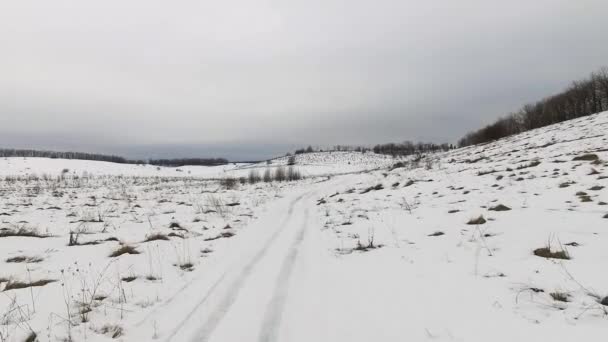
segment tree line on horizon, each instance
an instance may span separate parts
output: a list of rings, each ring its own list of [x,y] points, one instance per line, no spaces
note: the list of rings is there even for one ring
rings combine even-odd
[[[439,144],[433,143],[417,142],[405,141],[401,143],[392,143],[378,144],[372,147],[342,145],[338,145],[326,150],[320,149],[315,149],[311,146],[295,150],[295,155],[317,152],[332,152],[336,151],[340,152],[345,151],[366,153],[367,152],[373,152],[377,154],[381,154],[395,156],[405,156],[417,154],[432,153],[442,151],[447,151],[456,147],[451,144],[445,143]]]
[[[504,116],[493,123],[475,131],[469,133],[459,140],[458,145],[460,147],[490,142],[502,138],[534,129],[608,110],[608,67],[603,67],[586,78],[573,83],[562,92],[545,98],[537,102],[524,105],[519,111]]]
[[[176,167],[187,165],[202,166],[211,166],[224,165],[229,163],[227,159],[221,158],[188,158],[166,159],[132,160],[119,156],[90,153],[76,152],[63,152],[27,149],[4,149],[0,148],[0,158],[14,157],[35,158],[68,159],[98,161],[109,162],[123,164],[139,164],[143,165],[147,164],[157,166]]]

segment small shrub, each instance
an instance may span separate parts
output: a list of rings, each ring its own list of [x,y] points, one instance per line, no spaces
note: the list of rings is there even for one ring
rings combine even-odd
[[[263,181],[266,183],[272,182],[272,176],[271,172],[269,168],[266,168],[265,172],[264,170]]]
[[[289,167],[287,173],[287,180],[290,181],[295,181],[300,180],[303,178],[300,172],[293,167]]]
[[[430,237],[435,237],[445,235],[445,233],[440,231],[437,231],[433,233],[428,235]]]
[[[247,179],[250,184],[254,184],[259,182],[263,179],[262,178],[257,170],[250,170],[249,174]]]
[[[136,248],[132,246],[128,245],[124,245],[120,246],[108,256],[112,257],[116,257],[120,256],[124,254],[129,254],[133,255],[140,254],[140,252],[136,250]]]
[[[274,174],[274,180],[278,182],[283,182],[287,180],[287,175],[284,167],[282,166],[281,166],[277,168]]]
[[[236,188],[238,184],[238,180],[236,178],[230,177],[226,177],[221,180],[220,183],[225,189],[232,190]]]

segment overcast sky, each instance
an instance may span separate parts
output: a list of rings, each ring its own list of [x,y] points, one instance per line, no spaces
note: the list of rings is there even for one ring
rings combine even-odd
[[[525,104],[552,93],[608,63],[608,0],[282,0],[162,1],[152,0],[54,1],[5,0],[0,7],[0,146],[63,149],[122,154],[128,156],[226,156],[233,159],[262,158],[299,145],[365,144],[409,140],[455,142],[461,135]]]

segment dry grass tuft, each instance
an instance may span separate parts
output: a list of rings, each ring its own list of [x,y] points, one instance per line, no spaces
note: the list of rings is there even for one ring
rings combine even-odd
[[[140,252],[136,250],[136,248],[132,246],[128,245],[124,245],[120,246],[108,256],[112,257],[116,257],[120,256],[124,254],[140,254]]]
[[[33,287],[41,287],[51,283],[56,282],[56,280],[44,279],[36,281],[30,282],[23,282],[10,279],[7,282],[3,291],[7,291],[12,290],[28,288]]]
[[[109,335],[112,339],[116,339],[123,335],[124,332],[122,327],[118,325],[114,325],[106,324],[99,329],[99,333],[100,333],[104,335]]]
[[[135,276],[129,276],[121,278],[122,281],[130,283],[128,282],[130,282],[134,281],[139,277]]]
[[[551,292],[549,295],[556,301],[565,302],[569,302],[569,295],[566,293],[558,291],[554,291],[556,292]]]
[[[154,233],[152,234],[147,236],[144,241],[145,242],[157,241],[162,240],[166,241],[170,240],[168,236],[164,234],[160,233]]]
[[[578,156],[574,158],[573,157],[573,161],[594,161],[599,160],[599,159],[598,155],[594,154],[583,154],[585,155]]]
[[[43,261],[43,258],[37,257],[19,256],[15,256],[17,257],[13,257],[6,259],[7,264],[8,263],[37,263]]]

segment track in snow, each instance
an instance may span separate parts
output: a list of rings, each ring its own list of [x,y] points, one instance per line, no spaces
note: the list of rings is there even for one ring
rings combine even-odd
[[[189,297],[199,285],[196,280],[180,293],[173,296],[152,314],[147,316],[142,325],[151,323],[154,319],[161,317],[163,312],[169,312],[177,308],[186,313],[170,330],[158,337],[163,341],[223,341],[234,340],[229,335],[242,330],[241,337],[246,337],[248,341],[271,342],[279,341],[281,321],[289,291],[290,283],[301,245],[305,240],[308,227],[309,206],[313,205],[313,192],[297,196],[288,202],[281,214],[275,211],[269,213],[274,219],[267,219],[262,222],[273,222],[271,232],[262,243],[252,240],[250,236],[241,236],[244,240],[249,240],[245,246],[260,246],[253,250],[250,257],[243,256],[229,269],[222,271],[213,282],[208,285],[208,289],[195,304],[187,307],[180,307],[179,301],[174,299],[179,296]],[[236,247],[233,253],[238,254],[240,250]],[[182,302],[188,305],[191,300],[186,300]]]

